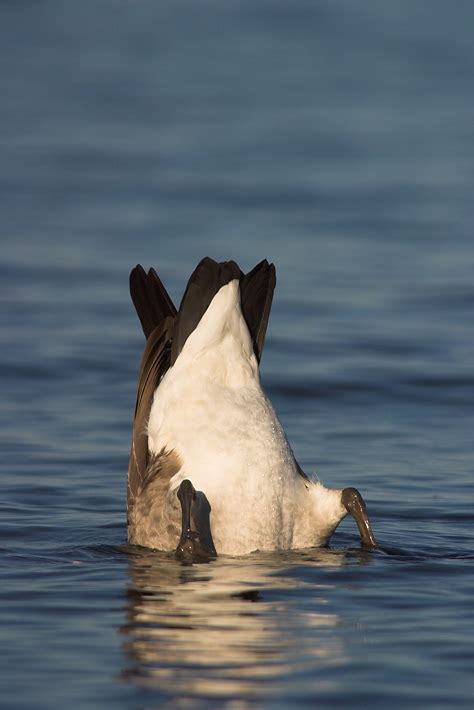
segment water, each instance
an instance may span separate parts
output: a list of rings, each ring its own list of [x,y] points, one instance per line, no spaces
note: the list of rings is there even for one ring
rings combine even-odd
[[[374,2],[159,2],[21,1],[0,3],[0,120],[1,308],[0,649],[1,706],[7,708],[308,707],[473,707],[473,541],[474,249],[472,200],[474,176],[472,3],[404,2],[391,6]],[[136,262],[156,266],[176,301],[194,264],[204,255],[237,260],[247,270],[265,256],[277,263],[278,281],[261,374],[302,466],[332,486],[358,486],[365,496],[380,550],[361,552],[354,522],[346,519],[332,539],[331,548],[218,559],[208,564],[183,567],[172,556],[127,548],[125,521],[126,468],[142,335],[128,298],[127,273]]]

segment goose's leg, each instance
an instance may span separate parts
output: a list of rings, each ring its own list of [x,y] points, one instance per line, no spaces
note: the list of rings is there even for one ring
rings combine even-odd
[[[191,511],[193,503],[196,499],[196,492],[190,480],[186,479],[181,482],[178,490],[177,495],[181,505],[182,513],[182,527],[180,539],[176,551],[177,557],[186,561],[191,561],[194,559],[205,559],[216,555],[212,542],[211,545],[205,544],[201,539],[198,531],[191,529]]]
[[[177,492],[177,496],[180,502],[182,511],[182,528],[180,540],[176,552],[177,556],[185,556],[192,553],[193,549],[193,543],[196,533],[191,530],[191,507],[196,494],[192,482],[186,479],[182,481]]]

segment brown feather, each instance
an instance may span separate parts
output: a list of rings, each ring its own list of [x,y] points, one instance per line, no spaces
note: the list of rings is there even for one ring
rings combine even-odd
[[[149,459],[148,444],[148,438],[146,429],[153,399],[154,393],[161,379],[169,367],[169,363],[171,344],[171,335],[174,319],[169,317],[154,329],[148,338],[139,368],[139,377],[132,437],[131,451],[129,460],[128,477],[127,502],[128,518],[130,518],[130,509],[134,503],[139,487],[144,481]]]

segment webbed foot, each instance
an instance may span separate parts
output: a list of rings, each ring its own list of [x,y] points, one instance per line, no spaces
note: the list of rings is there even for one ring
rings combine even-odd
[[[177,495],[181,505],[182,513],[182,529],[180,539],[175,552],[176,556],[180,559],[189,564],[195,561],[205,561],[216,556],[215,549],[202,541],[199,532],[191,528],[191,510],[193,503],[196,499],[196,492],[191,482],[187,478],[181,482],[178,490]]]
[[[364,500],[358,490],[354,488],[345,488],[342,492],[341,499],[342,503],[346,509],[354,518],[359,529],[362,546],[369,549],[375,549],[377,545],[372,529]]]

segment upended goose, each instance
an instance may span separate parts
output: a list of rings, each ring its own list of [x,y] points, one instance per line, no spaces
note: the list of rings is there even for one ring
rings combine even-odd
[[[275,266],[264,260],[245,275],[234,261],[218,263],[206,256],[190,277],[178,312],[154,268],[147,272],[138,264],[130,274],[130,292],[147,341],[141,362],[128,473],[127,510],[129,543],[176,553],[180,557],[192,559],[220,554],[241,555],[256,550],[296,549],[326,545],[341,520],[350,512],[356,520],[363,547],[374,548],[376,544],[363,498],[355,488],[329,489],[307,477],[297,463],[275,411],[261,388],[258,363],[261,357],[275,285]]]

